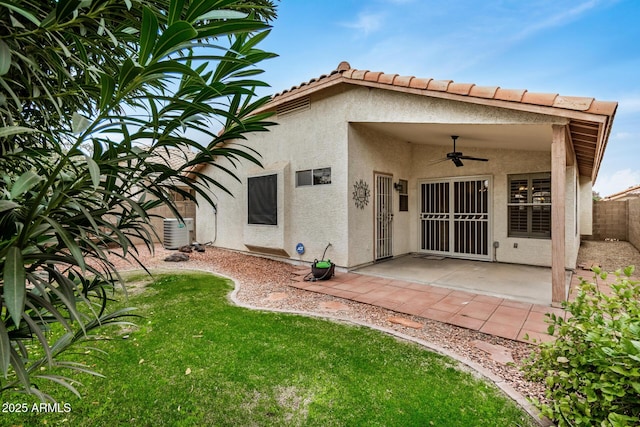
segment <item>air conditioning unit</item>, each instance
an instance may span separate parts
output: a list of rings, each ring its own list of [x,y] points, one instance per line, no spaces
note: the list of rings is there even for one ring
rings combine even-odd
[[[184,218],[183,221],[173,218],[164,219],[164,224],[163,245],[165,249],[177,249],[183,246],[191,244],[193,240],[194,222],[193,218]]]

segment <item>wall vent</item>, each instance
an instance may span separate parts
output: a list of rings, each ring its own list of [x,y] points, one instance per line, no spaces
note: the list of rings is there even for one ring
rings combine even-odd
[[[310,101],[309,97],[303,97],[285,103],[278,106],[276,110],[278,116],[283,116],[289,114],[291,114],[296,112],[308,110],[310,107]]]

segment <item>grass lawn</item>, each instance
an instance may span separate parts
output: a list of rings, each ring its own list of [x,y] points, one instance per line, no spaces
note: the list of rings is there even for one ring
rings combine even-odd
[[[50,413],[2,414],[2,425],[143,426],[347,426],[534,426],[534,422],[494,386],[458,369],[453,361],[375,330],[301,316],[248,310],[230,304],[225,296],[233,289],[229,281],[209,274],[189,272],[156,276],[142,292],[131,295],[126,305],[139,307],[139,328],[132,331],[111,329],[105,333],[114,339],[98,345],[109,353],[104,362],[95,367],[108,378],[82,377],[81,400],[65,390],[57,394],[59,401],[70,404],[70,413]],[[4,394],[2,402],[33,403],[31,399],[19,394]],[[90,365],[96,364],[95,354],[80,353],[76,358]],[[132,281],[143,280],[138,274]]]

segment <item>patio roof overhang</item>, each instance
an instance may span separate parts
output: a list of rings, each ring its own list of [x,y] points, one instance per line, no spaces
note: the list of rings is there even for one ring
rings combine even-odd
[[[450,80],[438,80],[352,69],[347,62],[341,62],[336,70],[274,95],[272,99],[263,109],[276,111],[286,105],[311,94],[341,84],[370,87],[444,99],[553,116],[566,120],[567,164],[577,163],[580,175],[588,177],[595,182],[604,153],[617,107],[617,102],[599,101],[592,98],[563,96],[556,94],[530,92],[526,90],[481,86],[469,83],[456,83]],[[418,130],[431,137],[431,142],[436,137],[442,137],[443,143],[449,143],[448,135],[452,135],[453,129],[450,125],[446,131],[441,127],[430,124],[389,124],[369,124],[369,126],[384,126],[386,131],[405,136],[409,141],[420,142],[415,136]],[[492,132],[495,143],[507,144],[515,139],[510,136],[507,125],[494,125],[503,128],[498,132]],[[531,140],[539,132],[547,132],[546,147],[539,147],[541,139],[537,139],[537,149],[548,149],[551,144],[551,129],[536,129],[532,126]],[[466,140],[473,144],[473,139],[477,141],[479,137]],[[489,131],[491,127],[484,127],[485,131]],[[456,134],[463,134],[460,129]],[[530,141],[524,144],[532,145]]]

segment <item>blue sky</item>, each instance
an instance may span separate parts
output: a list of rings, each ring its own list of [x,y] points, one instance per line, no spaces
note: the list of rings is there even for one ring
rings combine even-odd
[[[640,0],[512,0],[490,1],[464,0],[281,0],[274,28],[261,47],[280,56],[263,64],[266,74],[262,76],[272,87],[272,94],[334,70],[340,61],[346,60],[355,68],[516,89],[526,89],[533,92],[548,92],[571,96],[586,96],[619,103],[613,128],[595,188],[603,196],[640,184]]]

